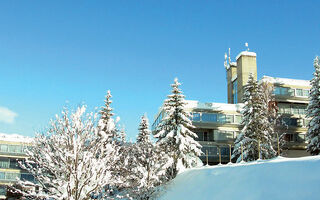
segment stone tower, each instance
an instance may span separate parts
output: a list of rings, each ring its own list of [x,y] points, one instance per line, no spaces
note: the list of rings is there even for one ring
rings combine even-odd
[[[225,65],[227,73],[227,77],[228,97],[228,103],[232,103],[233,104],[238,103],[242,103],[243,91],[244,86],[246,85],[249,77],[250,73],[252,74],[255,80],[257,80],[257,72],[256,53],[254,52],[246,51],[242,51],[236,58],[236,62],[231,62],[230,55],[229,58],[229,63]]]

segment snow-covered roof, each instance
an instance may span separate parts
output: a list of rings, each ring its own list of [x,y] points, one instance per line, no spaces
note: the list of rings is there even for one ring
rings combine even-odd
[[[237,55],[236,59],[237,61],[239,57],[244,55],[245,56],[255,56],[256,58],[256,53],[255,52],[243,51],[241,52]]]
[[[237,63],[235,62],[231,62],[230,65],[235,66],[237,66]]]
[[[227,70],[231,67],[229,66],[233,66],[237,67],[237,63],[236,62],[232,62],[228,64],[226,68]]]
[[[267,76],[263,76],[261,80],[263,82],[268,82],[273,84],[284,85],[300,86],[304,86],[309,87],[311,86],[309,80],[290,79],[286,78],[279,78]]]
[[[17,142],[26,143],[30,143],[34,140],[32,138],[24,136],[17,134],[12,134],[0,133],[0,141]]]
[[[189,108],[207,109],[215,111],[235,111],[239,112],[243,107],[243,104],[236,104],[218,103],[207,103],[191,100],[186,100],[187,104],[186,107]]]

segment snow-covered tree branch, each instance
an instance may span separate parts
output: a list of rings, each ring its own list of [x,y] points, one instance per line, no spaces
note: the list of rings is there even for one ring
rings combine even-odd
[[[107,154],[113,150],[110,146],[106,145],[106,140],[100,137],[99,132],[96,127],[97,115],[90,113],[86,114],[86,106],[78,107],[75,112],[71,113],[66,109],[62,112],[62,116],[57,115],[55,119],[51,121],[46,132],[38,134],[35,138],[32,149],[27,153],[28,157],[24,163],[21,163],[21,167],[31,173],[35,178],[35,182],[30,182],[23,180],[19,180],[15,191],[21,193],[25,196],[35,199],[47,198],[61,200],[88,200],[104,190],[104,186],[109,184],[110,173],[105,166],[108,158]]]
[[[168,172],[168,177],[174,178],[179,171],[197,165],[199,160],[198,156],[202,154],[201,149],[201,145],[194,139],[198,136],[190,130],[194,127],[190,119],[190,114],[185,111],[185,107],[186,103],[184,99],[185,97],[179,87],[181,85],[178,81],[178,79],[174,79],[174,84],[171,85],[172,89],[172,94],[168,95],[168,99],[165,100],[163,107],[165,115],[161,122],[157,127],[155,137],[158,138],[157,144],[158,144],[169,158],[168,163],[172,163],[170,169]]]
[[[314,66],[315,70],[313,79],[311,81],[310,100],[309,104],[307,108],[307,117],[311,118],[311,120],[308,126],[307,136],[308,142],[307,151],[311,153],[313,155],[318,155],[320,152],[320,61],[319,57],[316,57],[314,61]]]

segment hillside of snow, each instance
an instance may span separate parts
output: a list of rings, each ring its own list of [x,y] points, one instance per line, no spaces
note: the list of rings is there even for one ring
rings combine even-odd
[[[203,167],[186,171],[180,174],[166,186],[164,192],[159,199],[166,200],[180,199],[187,200],[207,200],[211,199],[216,200],[264,200],[268,199],[277,200],[284,199],[297,200],[306,199],[311,200],[320,199],[319,193],[320,185],[320,156],[312,156],[301,158],[278,158],[266,161],[258,161],[247,163],[217,166]]]

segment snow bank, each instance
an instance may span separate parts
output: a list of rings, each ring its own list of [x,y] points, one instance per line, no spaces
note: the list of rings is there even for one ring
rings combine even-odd
[[[267,199],[278,200],[288,199],[293,200],[310,199],[308,200],[319,199],[318,191],[320,187],[320,156],[312,156],[314,157],[294,158],[278,158],[267,161],[257,161],[249,163],[217,166],[205,167],[189,170],[180,174],[171,182],[166,187],[166,193],[165,191],[159,199],[166,200],[178,199],[189,200],[205,200],[209,199],[226,200],[244,199],[249,200],[263,200]]]

